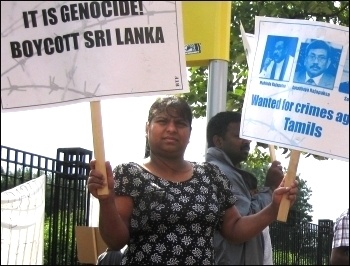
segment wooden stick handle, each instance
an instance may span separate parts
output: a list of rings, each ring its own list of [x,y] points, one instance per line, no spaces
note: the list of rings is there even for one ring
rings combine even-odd
[[[102,172],[106,182],[107,176],[105,162],[104,140],[103,135],[102,121],[100,101],[93,101],[91,102],[90,103],[91,117],[92,127],[93,139],[94,149],[94,153],[96,161],[96,169]],[[105,187],[99,190],[98,191],[98,195],[107,195],[109,194],[108,185],[105,186]]]
[[[292,150],[291,153],[290,159],[287,172],[285,178],[285,184],[284,182],[285,187],[289,187],[294,182],[296,175],[298,165],[300,156],[300,151]],[[280,204],[278,213],[277,218],[278,221],[286,222],[287,220],[289,210],[290,206],[290,202],[286,195],[284,195]]]
[[[270,154],[270,158],[271,162],[275,161],[276,159],[275,149],[274,145],[268,145]]]
[[[92,238],[93,248],[94,258],[96,258],[96,262],[98,257],[99,253],[98,255],[97,245],[96,236],[96,232],[97,228],[91,228],[93,229],[92,232]]]

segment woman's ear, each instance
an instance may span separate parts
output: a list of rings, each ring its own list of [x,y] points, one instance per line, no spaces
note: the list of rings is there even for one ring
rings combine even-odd
[[[146,122],[145,127],[145,131],[147,137],[148,134],[149,126],[149,122]]]
[[[149,124],[150,123],[146,122],[145,127],[145,138],[146,142],[145,147],[145,151],[144,158],[148,158],[150,155],[150,149],[148,139]]]

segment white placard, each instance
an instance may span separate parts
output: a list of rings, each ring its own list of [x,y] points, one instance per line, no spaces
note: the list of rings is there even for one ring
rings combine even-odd
[[[240,26],[241,36],[247,60],[248,65],[248,69],[252,69],[253,54],[254,54],[256,47],[256,42],[254,34],[246,33],[242,24],[241,22]]]
[[[38,177],[1,193],[1,265],[43,265],[44,239],[45,196],[45,182],[46,176],[44,175]]]
[[[262,17],[256,17],[255,30],[256,49],[253,53],[253,63],[249,73],[247,87],[243,109],[240,136],[244,138],[323,156],[348,161],[349,157],[349,41],[349,28],[333,24],[303,20],[296,20]],[[278,62],[278,52],[283,53],[283,43],[285,48],[287,60]],[[312,77],[314,83],[308,83]],[[276,65],[274,72],[272,66]]]
[[[143,95],[151,95],[185,93],[189,91],[186,68],[183,36],[182,13],[181,1],[25,1],[1,1],[1,97],[2,111],[10,111],[28,109],[87,101],[92,101],[134,94]]]

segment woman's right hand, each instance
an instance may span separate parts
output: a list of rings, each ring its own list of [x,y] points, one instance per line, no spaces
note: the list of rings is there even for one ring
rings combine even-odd
[[[88,190],[93,196],[99,200],[100,209],[99,216],[99,225],[100,233],[104,241],[110,249],[118,250],[123,248],[128,242],[130,238],[129,233],[130,223],[133,207],[133,201],[131,197],[120,197],[116,196],[114,188],[114,181],[113,172],[109,161],[105,163],[107,179],[105,179],[102,172],[96,168],[96,160],[91,160],[89,176],[87,182]],[[99,195],[101,189],[105,188],[105,186],[108,186],[108,195]]]
[[[109,161],[105,162],[107,176],[105,181],[104,176],[100,170],[96,169],[96,160],[94,159],[90,161],[90,168],[89,177],[87,181],[87,184],[89,192],[96,198],[100,200],[110,199],[114,199],[115,194],[114,193],[114,180],[113,175],[112,168]],[[99,190],[101,190],[106,186],[108,186],[108,190],[109,194],[102,195],[99,195]]]

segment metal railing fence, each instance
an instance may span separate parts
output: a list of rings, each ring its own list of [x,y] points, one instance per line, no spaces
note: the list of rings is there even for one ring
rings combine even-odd
[[[86,189],[86,182],[89,169],[89,162],[92,158],[92,152],[81,148],[65,148],[57,149],[57,158],[55,159],[11,148],[5,146],[1,146],[1,192],[45,174],[46,178],[45,205],[44,248],[44,265],[75,265],[79,264],[77,260],[77,253],[75,237],[75,225],[88,225],[89,209],[89,199]]]
[[[53,159],[4,146],[1,146],[1,192],[23,183],[44,174],[46,175],[45,226],[44,261],[45,265],[79,265],[75,237],[75,225],[88,225],[90,204],[86,184],[89,168],[89,162],[92,158],[92,151],[79,148],[63,148],[57,149],[57,158]],[[333,220],[319,220],[318,225],[300,222],[297,212],[290,210],[287,223],[275,222],[270,225],[270,232],[273,251],[274,265],[328,265],[331,251],[331,245],[333,234]]]

